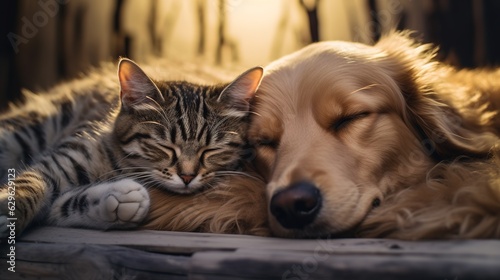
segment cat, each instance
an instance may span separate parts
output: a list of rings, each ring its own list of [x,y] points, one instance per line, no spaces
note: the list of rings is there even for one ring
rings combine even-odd
[[[11,106],[9,111],[0,115],[0,184],[0,225],[1,237],[7,237],[7,223],[15,218],[15,232],[20,233],[29,225],[34,223],[68,227],[80,227],[100,229],[120,229],[136,227],[147,215],[150,203],[147,187],[184,195],[198,192],[217,185],[218,173],[239,168],[249,148],[246,136],[249,114],[249,102],[259,86],[263,73],[263,68],[255,67],[243,73],[230,83],[206,86],[183,81],[158,81],[151,79],[134,61],[124,58],[118,63],[119,96],[116,92],[118,86],[107,70],[97,71],[88,78],[60,85],[45,94],[27,94],[25,103],[19,106]]]

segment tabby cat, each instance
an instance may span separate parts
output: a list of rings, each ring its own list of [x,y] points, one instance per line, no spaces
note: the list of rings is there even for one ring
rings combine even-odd
[[[105,73],[94,73],[93,77],[55,87],[49,94],[41,95],[28,94],[23,105],[11,107],[9,111],[0,116],[0,193],[0,226],[1,236],[6,236],[8,218],[16,218],[16,231],[21,233],[29,224],[38,223],[69,227],[84,227],[100,229],[135,227],[144,219],[148,211],[150,200],[145,186],[176,193],[188,194],[217,185],[218,172],[238,169],[247,150],[246,133],[248,120],[249,100],[256,91],[262,77],[263,69],[259,67],[250,69],[228,84],[204,86],[183,81],[153,81],[139,66],[129,59],[121,59],[118,66],[120,97],[116,92],[118,85]]]

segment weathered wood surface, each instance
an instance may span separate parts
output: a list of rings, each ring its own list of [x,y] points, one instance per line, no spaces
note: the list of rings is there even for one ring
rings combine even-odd
[[[295,240],[236,235],[149,231],[113,231],[105,232],[89,230],[45,227],[29,232],[16,240],[16,273],[9,272],[5,266],[7,258],[3,244],[0,259],[0,279],[214,279],[410,279],[500,279],[500,240],[440,241],[411,242],[377,239]]]
[[[392,279],[396,280],[407,279],[500,279],[500,258],[493,259],[462,256],[456,256],[448,254],[434,255],[421,255],[400,253],[391,255],[387,254],[326,254],[326,255],[302,252],[292,253],[281,251],[276,252],[255,250],[243,250],[232,253],[224,252],[203,252],[195,254],[191,263],[191,279],[217,280],[228,279],[287,279],[291,280],[306,279]]]
[[[109,245],[63,244],[41,243],[28,243],[22,242],[16,246],[16,262],[15,273],[9,272],[3,263],[0,273],[0,279],[97,279],[170,279],[174,280],[181,279],[187,279],[190,260],[189,256],[162,255],[124,247]],[[6,255],[2,249],[2,258]]]

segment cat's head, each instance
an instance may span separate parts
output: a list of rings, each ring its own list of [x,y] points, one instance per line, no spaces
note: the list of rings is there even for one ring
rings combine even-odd
[[[249,102],[259,86],[263,72],[261,67],[252,68],[242,74],[229,84],[205,86],[181,81],[152,81],[136,63],[128,59],[120,59],[118,73],[120,84],[121,109],[116,121],[113,133],[115,148],[120,158],[117,159],[119,168],[125,173],[145,184],[178,193],[191,193],[213,185],[216,181],[238,167],[244,154],[248,149],[246,136],[249,116]]]

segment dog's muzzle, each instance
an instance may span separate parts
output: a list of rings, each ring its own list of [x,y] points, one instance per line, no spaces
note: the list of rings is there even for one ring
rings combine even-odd
[[[271,199],[270,206],[270,212],[283,227],[289,229],[301,229],[312,223],[320,211],[322,203],[322,197],[318,188],[313,184],[306,181],[294,183],[282,190],[274,194]]]

